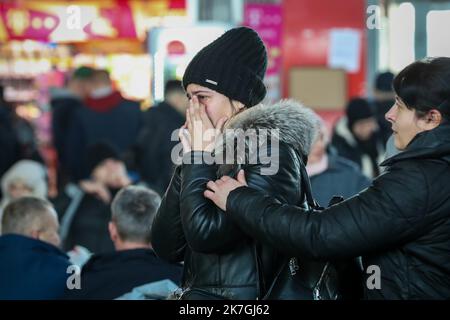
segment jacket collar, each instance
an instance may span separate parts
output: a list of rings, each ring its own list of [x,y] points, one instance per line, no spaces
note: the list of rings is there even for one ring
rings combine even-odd
[[[141,248],[137,249],[133,249],[117,251],[105,253],[97,254],[91,257],[89,261],[82,267],[86,270],[91,269],[99,270],[108,269],[115,266],[120,265],[127,261],[132,260],[140,260],[147,261],[156,259],[156,255],[152,249],[148,248]]]
[[[389,166],[396,162],[409,159],[441,159],[450,164],[450,124],[443,124],[432,130],[422,132],[416,135],[404,151],[397,154],[392,157],[385,160],[381,165],[384,166]]]
[[[39,240],[17,234],[6,234],[1,236],[0,237],[0,247],[15,247],[18,251],[41,250],[63,256],[67,258],[69,257],[57,247],[49,243]]]

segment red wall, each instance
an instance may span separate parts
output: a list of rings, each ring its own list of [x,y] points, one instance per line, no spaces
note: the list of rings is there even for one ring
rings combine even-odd
[[[325,66],[327,63],[327,56],[329,41],[329,33],[331,28],[354,28],[362,30],[360,62],[360,71],[354,74],[347,74],[348,78],[348,97],[365,95],[366,59],[366,5],[364,0],[347,0],[343,1],[329,0],[283,0],[283,36],[284,34],[282,53],[283,51],[283,96],[288,97],[288,78],[290,68],[294,66]],[[335,117],[332,112],[330,116]],[[310,31],[304,32],[309,29]]]

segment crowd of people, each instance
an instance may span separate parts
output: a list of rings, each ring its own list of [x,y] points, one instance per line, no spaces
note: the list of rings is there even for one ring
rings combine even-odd
[[[264,79],[267,66],[267,51],[259,35],[249,27],[239,27],[228,31],[198,52],[188,65],[182,80],[168,80],[163,101],[143,112],[138,102],[126,99],[116,90],[107,71],[82,66],[71,73],[64,88],[53,89],[51,102],[53,144],[58,156],[58,195],[49,198],[46,165],[33,138],[32,126],[16,116],[11,106],[0,96],[0,168],[1,182],[0,223],[0,299],[315,299],[450,299],[450,214],[447,182],[449,172],[450,58],[434,58],[414,62],[395,76],[389,72],[379,74],[375,82],[374,98],[356,97],[349,100],[344,113],[330,134],[324,121],[309,108],[293,100],[284,100],[274,104],[264,104],[266,90]],[[375,265],[381,270],[380,287],[367,287],[367,268]],[[301,278],[294,289],[287,290],[279,284]],[[242,137],[242,132],[253,132],[256,140]],[[32,137],[24,141],[22,130]],[[217,160],[226,154],[227,162]],[[73,278],[69,271],[75,265]]]

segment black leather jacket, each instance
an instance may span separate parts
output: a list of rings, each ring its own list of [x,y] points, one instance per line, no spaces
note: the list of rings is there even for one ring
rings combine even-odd
[[[309,214],[297,207],[289,206],[275,199],[263,196],[260,192],[244,187],[239,188],[231,192],[227,201],[227,214],[249,235],[288,254],[315,259],[340,259],[361,256],[368,280],[374,286],[365,286],[365,295],[367,299],[450,299],[450,293],[450,133],[450,125],[442,125],[434,129],[418,134],[404,151],[385,161],[387,170],[373,181],[372,185],[358,195],[320,212]],[[380,287],[370,277],[379,271]]]
[[[244,233],[230,218],[203,195],[208,181],[215,180],[221,176],[223,166],[200,164],[183,164],[177,168],[164,197],[152,227],[152,246],[159,256],[171,262],[185,261],[183,288],[198,288],[233,299],[254,299],[258,297],[266,284],[270,284],[280,266],[285,260],[273,247],[256,242]],[[272,175],[261,175],[261,169],[268,166],[259,163],[243,165],[249,186],[275,198],[282,202],[294,205],[303,202],[303,196],[300,186],[300,157],[309,151],[314,123],[309,111],[295,103],[291,102],[285,106],[254,107],[240,114],[229,127],[248,128],[271,128],[275,123],[280,131],[280,142],[278,147],[273,146],[270,154],[279,153],[278,172]],[[202,153],[193,151],[188,157],[202,157]],[[289,123],[289,119],[297,120],[296,127]],[[260,258],[259,269],[256,261],[256,252]],[[235,165],[230,175],[237,172]],[[262,278],[258,282],[258,273]]]

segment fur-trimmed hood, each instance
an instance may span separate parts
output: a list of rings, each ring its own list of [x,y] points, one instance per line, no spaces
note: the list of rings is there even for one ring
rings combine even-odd
[[[278,140],[291,146],[297,151],[306,156],[309,154],[313,142],[317,134],[318,122],[318,116],[310,109],[304,106],[300,103],[291,99],[285,99],[271,105],[267,105],[259,104],[240,113],[230,120],[224,129],[243,129],[244,131],[248,129],[278,129],[279,133]]]
[[[244,111],[235,116],[226,125],[221,139],[218,139],[215,151],[216,160],[226,158],[226,162],[221,162],[218,172],[218,176],[235,174],[239,168],[240,164],[254,164],[258,162],[258,156],[265,155],[269,153],[272,155],[273,148],[280,143],[285,143],[300,155],[305,162],[310,150],[313,142],[315,138],[319,122],[318,118],[313,111],[305,107],[301,104],[293,100],[282,100],[274,105],[266,105],[260,104]],[[277,156],[269,161],[278,169],[280,159]],[[244,142],[246,150],[239,149],[238,145],[242,146],[242,142]],[[271,147],[269,151],[269,143]]]

